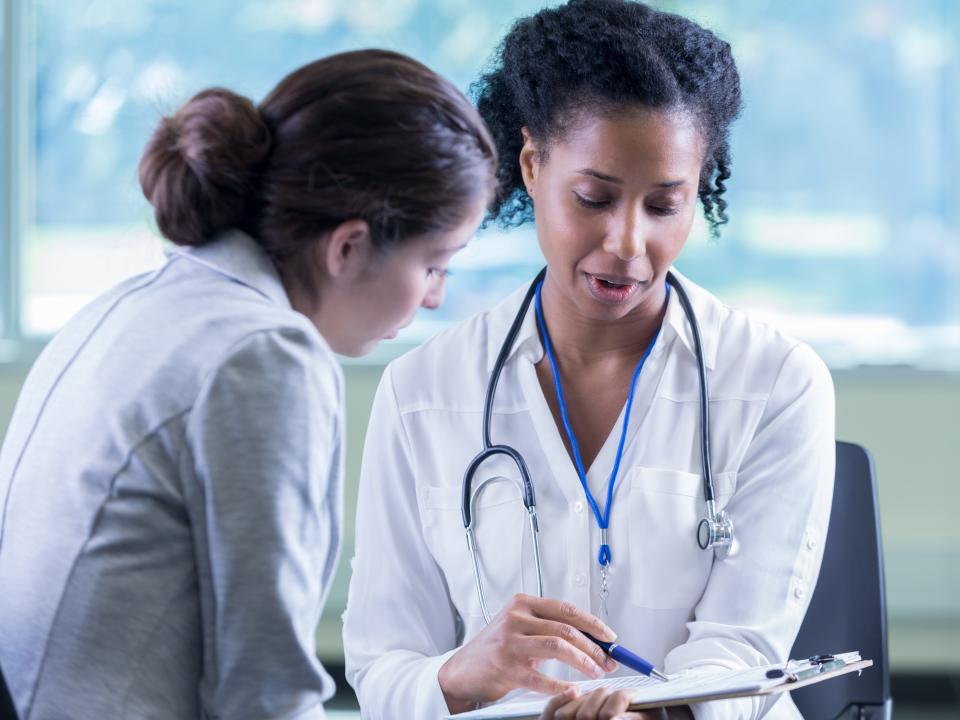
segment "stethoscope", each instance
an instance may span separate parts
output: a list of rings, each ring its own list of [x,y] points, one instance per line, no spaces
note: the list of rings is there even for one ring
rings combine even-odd
[[[483,449],[475,456],[466,469],[462,485],[462,518],[475,577],[475,583],[483,616],[488,624],[491,618],[485,598],[474,530],[475,512],[474,503],[482,488],[489,482],[505,479],[500,476],[485,479],[474,488],[473,483],[474,475],[483,463],[496,456],[505,456],[512,460],[519,472],[521,481],[512,480],[520,493],[527,512],[537,579],[537,592],[540,597],[544,596],[539,540],[539,523],[537,514],[534,485],[523,457],[515,448],[504,444],[492,444],[491,428],[494,397],[500,376],[539,285],[547,274],[544,267],[532,282],[502,344],[488,383],[484,402],[483,425]],[[699,378],[700,440],[706,516],[701,519],[697,528],[697,543],[702,550],[713,549],[717,557],[725,557],[730,550],[734,537],[733,523],[727,514],[716,507],[710,455],[708,385],[698,322],[688,297],[675,275],[669,270],[665,280],[676,293],[692,331]]]

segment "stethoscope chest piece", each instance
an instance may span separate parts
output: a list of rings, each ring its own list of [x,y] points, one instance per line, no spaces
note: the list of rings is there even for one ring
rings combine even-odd
[[[707,516],[700,520],[697,531],[697,540],[699,547],[703,550],[713,549],[716,557],[722,559],[735,553],[733,522],[725,511],[716,509],[714,501],[712,501],[707,503]]]

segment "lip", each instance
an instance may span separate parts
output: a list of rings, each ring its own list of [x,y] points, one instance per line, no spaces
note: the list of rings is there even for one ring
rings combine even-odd
[[[589,276],[612,283],[622,285],[634,285],[643,282],[630,276],[620,276],[615,274],[599,273],[585,273]]]
[[[397,337],[398,333],[398,329],[393,329],[384,335],[381,339],[388,340],[393,339]]]
[[[584,273],[588,289],[593,297],[599,302],[610,305],[619,305],[629,300],[644,282],[631,278],[601,273]],[[600,281],[612,283],[619,287],[611,287]]]

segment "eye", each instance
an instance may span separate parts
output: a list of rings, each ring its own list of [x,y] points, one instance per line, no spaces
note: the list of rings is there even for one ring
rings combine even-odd
[[[652,214],[659,216],[668,216],[675,215],[679,212],[679,208],[675,207],[667,206],[649,206],[649,209]]]
[[[427,269],[427,277],[434,277],[445,278],[451,276],[453,272],[446,268],[431,267]]]
[[[601,209],[609,205],[609,201],[603,200],[596,200],[585,197],[574,191],[573,193],[577,202],[582,206],[589,209]]]

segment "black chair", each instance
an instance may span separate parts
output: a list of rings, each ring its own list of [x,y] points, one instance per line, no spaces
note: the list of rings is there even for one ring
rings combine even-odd
[[[821,572],[808,610],[791,653],[791,658],[805,658],[815,654],[859,650],[864,658],[873,660],[875,665],[858,676],[853,673],[792,692],[793,698],[804,718],[811,720],[833,720],[840,718],[863,720],[890,720],[892,713],[888,660],[884,570],[873,459],[862,446],[837,441],[835,482],[832,511]]]
[[[17,715],[5,680],[2,671],[0,667],[0,720],[17,720]]]

